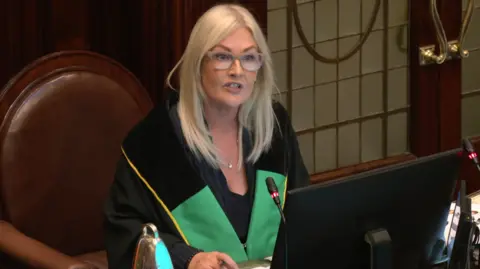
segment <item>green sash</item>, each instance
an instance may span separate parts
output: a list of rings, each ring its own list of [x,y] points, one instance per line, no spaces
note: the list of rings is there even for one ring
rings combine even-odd
[[[178,206],[172,211],[173,221],[177,223],[179,231],[187,240],[190,245],[205,251],[217,251],[226,253],[230,256],[238,263],[250,260],[262,259],[268,256],[272,256],[275,245],[278,230],[281,218],[279,214],[278,209],[270,196],[265,183],[266,177],[272,177],[278,188],[282,205],[283,206],[285,198],[287,180],[283,175],[269,171],[257,170],[256,177],[256,183],[253,206],[247,240],[245,249],[239,239],[234,229],[209,187],[207,186]]]

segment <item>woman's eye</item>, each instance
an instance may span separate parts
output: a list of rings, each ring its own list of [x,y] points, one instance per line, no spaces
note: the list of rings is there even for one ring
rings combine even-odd
[[[247,55],[242,56],[242,59],[246,61],[256,61],[257,59],[255,55],[251,54],[247,54]]]
[[[226,61],[231,59],[231,56],[227,54],[220,53],[216,53],[218,54],[215,54],[215,59],[221,61]]]

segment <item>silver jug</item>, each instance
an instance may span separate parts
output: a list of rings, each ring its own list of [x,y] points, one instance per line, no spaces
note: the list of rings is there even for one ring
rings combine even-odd
[[[138,241],[134,257],[133,264],[133,269],[173,269],[173,265],[168,251],[163,241],[160,237],[157,229],[155,225],[151,223],[148,223],[143,226],[141,235]]]

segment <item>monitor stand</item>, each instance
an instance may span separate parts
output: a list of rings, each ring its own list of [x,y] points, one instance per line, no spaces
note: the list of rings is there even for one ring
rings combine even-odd
[[[365,240],[370,246],[371,253],[370,262],[370,269],[392,269],[392,250],[391,239],[389,234],[386,229],[380,228],[382,229],[371,230],[365,234]]]

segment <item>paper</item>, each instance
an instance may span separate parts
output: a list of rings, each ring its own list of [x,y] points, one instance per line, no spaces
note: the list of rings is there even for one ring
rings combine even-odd
[[[270,266],[256,266],[258,267],[254,267],[251,269],[270,269]],[[271,262],[272,260],[272,256],[268,257],[267,257],[264,259]]]
[[[268,257],[261,260],[252,260],[242,263],[239,264],[239,268],[242,269],[269,269],[272,257]]]
[[[454,214],[456,204],[452,203],[450,207],[450,210],[449,215],[447,220],[447,224],[444,231],[444,238],[446,242],[450,242],[451,238],[455,236],[456,228],[455,226],[458,225],[459,215],[459,208],[457,209],[455,217]],[[472,212],[472,218],[476,225],[480,228],[480,204],[478,200],[476,204],[472,202],[471,206]],[[450,229],[452,225],[453,222],[455,225],[452,230]]]
[[[254,263],[256,264],[248,263],[250,264],[245,264],[239,265],[239,268],[242,269],[269,269],[270,267],[270,265],[269,264],[261,263]]]

